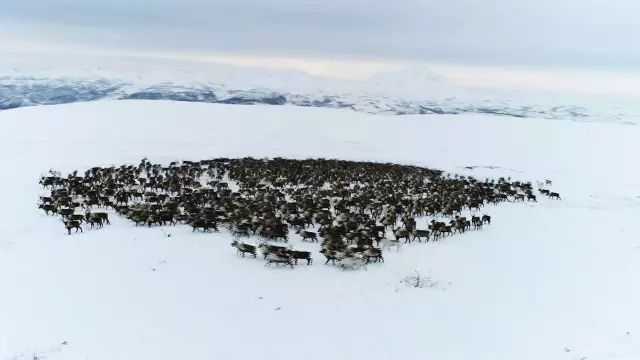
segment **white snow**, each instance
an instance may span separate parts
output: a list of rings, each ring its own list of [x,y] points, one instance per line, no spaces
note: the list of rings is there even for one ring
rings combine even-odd
[[[34,107],[0,112],[0,220],[0,359],[97,360],[138,359],[380,359],[521,360],[640,359],[640,214],[639,127],[612,123],[582,123],[487,116],[379,116],[348,111],[282,106],[241,106],[153,101],[100,102]],[[417,164],[477,176],[506,176],[534,180],[551,179],[564,200],[554,201],[541,198],[539,203],[503,204],[486,210],[493,218],[493,226],[435,243],[411,243],[400,250],[385,251],[385,263],[370,265],[366,271],[344,271],[325,265],[317,245],[303,244],[293,234],[295,247],[313,249],[314,265],[291,268],[266,268],[263,261],[236,256],[228,233],[194,235],[187,226],[139,228],[119,217],[107,228],[69,236],[57,218],[46,216],[35,207],[42,189],[36,180],[50,168],[67,171],[101,165],[136,163],[144,156],[155,162],[246,155],[256,156],[333,157]],[[430,286],[414,289],[402,282],[416,271],[430,278]]]
[[[79,86],[90,88],[101,82],[97,94],[112,86],[119,91],[109,92],[106,99],[145,90],[162,88],[178,90],[185,89],[198,90],[204,88],[213,92],[221,100],[240,94],[277,94],[285,96],[289,102],[322,101],[329,97],[350,105],[354,110],[372,113],[420,113],[422,107],[432,110],[441,109],[448,113],[485,113],[489,110],[498,113],[554,119],[570,118],[577,121],[594,121],[640,123],[640,93],[631,85],[638,76],[634,73],[608,75],[587,72],[581,75],[570,72],[549,73],[524,70],[504,73],[479,69],[450,68],[420,63],[397,64],[368,78],[344,79],[311,75],[302,71],[268,66],[240,66],[234,63],[223,63],[204,58],[178,58],[149,56],[93,55],[53,51],[45,54],[3,51],[0,43],[0,94],[3,89],[6,97],[24,96],[23,91],[35,95],[32,100],[51,99],[57,85],[62,89],[59,98],[69,97],[67,87]],[[582,84],[585,90],[595,88],[596,92],[554,87],[563,82]],[[495,78],[507,82],[502,88],[489,86]],[[475,79],[468,84],[460,79]],[[47,94],[37,97],[39,91]]]

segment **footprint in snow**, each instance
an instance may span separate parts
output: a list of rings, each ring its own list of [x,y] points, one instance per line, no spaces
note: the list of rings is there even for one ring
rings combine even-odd
[[[60,352],[64,349],[62,348],[70,343],[66,340],[57,345],[55,345],[47,349],[34,349],[17,354],[7,359],[14,360],[42,360],[47,359],[48,355]]]
[[[167,261],[166,260],[162,260],[158,262],[157,266],[161,266],[165,264],[166,264]],[[150,269],[155,272],[156,270],[157,272],[157,268],[153,267]]]

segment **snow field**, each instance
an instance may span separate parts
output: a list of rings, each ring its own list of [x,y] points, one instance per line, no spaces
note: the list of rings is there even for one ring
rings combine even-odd
[[[640,290],[636,283],[640,273],[639,170],[634,166],[640,131],[632,125],[568,122],[485,116],[377,116],[338,110],[259,106],[252,107],[164,102],[120,101],[27,108],[0,112],[0,163],[4,167],[0,179],[0,266],[0,359],[17,360],[39,358],[58,359],[393,359],[625,359],[640,359]],[[113,217],[112,226],[68,237],[59,219],[45,216],[35,205],[42,191],[37,178],[50,168],[66,171],[100,165],[136,163],[143,157],[162,163],[185,159],[196,160],[221,156],[330,157],[415,164],[475,176],[508,176],[530,180],[551,179],[564,200],[554,202],[539,195],[539,203],[503,204],[484,210],[492,216],[492,226],[435,243],[416,243],[385,253],[385,264],[369,264],[367,271],[347,272],[325,265],[317,244],[304,244],[293,234],[295,248],[313,250],[314,265],[268,269],[262,261],[235,256],[228,231],[212,234],[192,233],[188,226],[137,228],[125,218]],[[420,289],[409,288],[400,281],[415,270],[430,276],[436,285]]]

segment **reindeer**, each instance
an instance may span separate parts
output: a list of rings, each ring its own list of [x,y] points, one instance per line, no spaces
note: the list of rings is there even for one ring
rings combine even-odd
[[[216,224],[207,220],[201,219],[196,219],[198,220],[191,221],[190,224],[192,227],[192,232],[194,232],[198,229],[202,229],[203,232],[208,232],[213,229],[216,233],[217,232],[219,231]]]
[[[285,254],[288,249],[285,247],[280,246],[270,245],[263,243],[258,246],[262,252],[265,260],[269,254]]]
[[[548,197],[551,199],[561,200],[559,193],[555,192],[549,192]]]
[[[482,228],[483,222],[481,218],[477,216],[472,216],[472,218],[471,222],[475,231]]]
[[[237,249],[237,253],[242,255],[242,257],[244,257],[246,252],[252,254],[255,259],[256,257],[256,247],[242,242],[237,242],[239,241],[235,240],[231,243],[231,246],[235,247]]]
[[[94,228],[96,225],[98,228],[102,228],[105,222],[108,224],[110,224],[107,213],[97,212],[99,213],[93,213],[89,210],[88,209],[85,213],[84,217],[86,222],[90,224],[91,228]]]
[[[61,218],[67,219],[70,215],[74,214],[74,209],[66,208],[61,208],[57,210],[57,213],[61,215],[63,217]]]
[[[57,207],[51,204],[39,204],[38,207],[43,210],[45,211],[46,215],[50,215],[48,214],[51,213],[51,215],[55,215],[57,212]]]
[[[445,226],[440,227],[438,231],[439,235],[442,237],[446,235],[452,235],[452,226],[445,225]]]
[[[41,204],[53,204],[54,202],[53,198],[51,197],[45,197],[41,196],[39,197]]]
[[[326,259],[325,264],[326,266],[330,260],[334,266],[336,261],[340,261],[345,257],[345,253],[341,251],[326,249],[323,248],[320,252],[324,255]]]
[[[101,219],[102,221],[108,225],[110,225],[110,223],[108,213],[104,212],[97,212],[93,213],[89,210],[88,209],[85,213],[85,218],[89,217],[97,219]]]
[[[68,232],[68,235],[72,234],[71,233],[71,229],[73,229],[75,228],[77,234],[78,230],[80,230],[80,232],[84,232],[83,231],[80,225],[80,222],[75,220],[63,220],[64,225]]]
[[[306,239],[310,239],[312,243],[318,241],[317,236],[318,235],[314,232],[308,231],[302,231],[300,234],[302,238],[302,241],[305,241]]]
[[[294,268],[294,264],[291,258],[291,257],[288,256],[284,254],[280,254],[269,253],[266,257],[267,263],[264,265],[269,265],[273,263],[277,265],[283,264],[288,265],[292,268]]]
[[[421,241],[422,238],[426,238],[427,243],[428,242],[430,238],[430,231],[428,230],[423,230],[417,229],[412,232],[413,236],[412,240],[414,240],[417,238],[420,243]]]
[[[394,229],[393,232],[396,240],[403,238],[405,239],[405,243],[409,242],[411,241],[410,237],[411,233],[409,230],[401,228],[397,228],[399,229]]]
[[[298,263],[298,260],[305,260],[307,261],[307,265],[311,265],[312,261],[311,254],[310,252],[304,251],[287,250],[285,253],[294,261],[295,265],[299,264]]]

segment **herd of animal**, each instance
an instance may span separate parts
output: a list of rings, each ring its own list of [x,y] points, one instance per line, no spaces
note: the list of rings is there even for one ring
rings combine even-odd
[[[144,158],[138,165],[94,167],[81,174],[76,171],[64,176],[54,170],[39,180],[50,193],[41,197],[39,206],[46,214],[59,215],[68,234],[82,232],[83,224],[97,229],[110,224],[108,209],[128,219],[137,226],[158,226],[188,224],[195,231],[219,231],[220,227],[228,229],[235,240],[230,244],[236,248],[239,255],[257,258],[259,249],[267,265],[296,266],[300,260],[312,265],[312,253],[274,244],[279,241],[287,243],[292,231],[304,241],[321,242],[321,251],[328,263],[336,264],[344,268],[356,268],[372,262],[384,262],[382,251],[414,241],[437,241],[446,236],[479,229],[491,223],[491,216],[480,213],[486,204],[496,204],[507,201],[537,201],[532,183],[502,178],[481,180],[471,177],[446,174],[438,170],[397,164],[320,159],[295,160],[289,159],[217,158],[208,160],[173,162],[167,165],[155,164]],[[426,228],[418,229],[416,219],[432,217]],[[553,199],[560,199],[560,194],[541,188],[539,192]],[[257,246],[240,240],[249,237],[259,238],[261,243]],[[471,217],[462,216],[463,212],[469,213]]]

